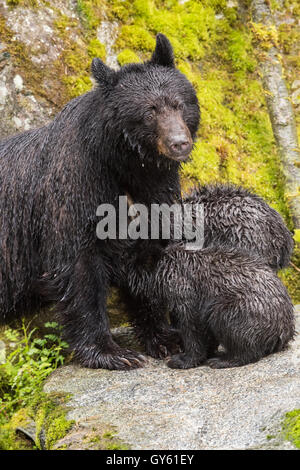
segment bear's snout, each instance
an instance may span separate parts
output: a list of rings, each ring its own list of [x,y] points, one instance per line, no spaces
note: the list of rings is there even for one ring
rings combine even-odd
[[[180,112],[174,111],[168,111],[158,117],[158,150],[160,154],[177,161],[185,161],[188,157],[192,149],[192,138],[189,130],[182,118]]]
[[[176,134],[169,139],[169,147],[171,151],[175,158],[177,156],[179,160],[185,160],[188,156],[191,150],[192,145],[185,134]]]

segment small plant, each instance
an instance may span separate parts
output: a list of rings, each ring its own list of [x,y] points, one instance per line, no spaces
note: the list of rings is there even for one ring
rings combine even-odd
[[[5,363],[0,365],[0,424],[7,421],[16,410],[29,404],[33,396],[42,386],[43,382],[48,375],[59,366],[63,364],[64,360],[63,351],[69,346],[61,338],[61,328],[56,322],[46,323],[45,327],[50,329],[49,333],[40,338],[36,337],[37,328],[30,329],[30,323],[26,325],[23,320],[20,330],[14,330],[8,327],[4,332],[4,336],[9,344]]]

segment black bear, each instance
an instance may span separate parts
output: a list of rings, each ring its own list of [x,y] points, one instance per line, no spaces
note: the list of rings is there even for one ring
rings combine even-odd
[[[135,268],[135,258],[128,256],[127,283],[132,294],[138,299],[143,298],[153,312],[172,311],[182,338],[183,352],[172,356],[168,363],[170,368],[190,368],[206,363],[213,368],[237,367],[257,361],[266,355],[283,350],[294,336],[295,326],[293,307],[286,289],[273,270],[267,266],[261,256],[248,253],[240,249],[224,247],[216,244],[197,251],[186,250],[185,243],[169,244],[154,270],[142,269],[138,272]],[[220,344],[226,349],[222,355],[216,350]]]
[[[201,204],[203,208],[204,235],[203,240],[203,247],[221,246],[226,249],[236,248],[251,255],[259,256],[261,261],[275,271],[287,266],[290,260],[294,244],[291,232],[287,229],[280,214],[273,209],[261,198],[247,189],[230,184],[216,184],[204,186],[197,186],[190,195],[183,198],[182,209],[185,205],[191,207],[194,226],[203,221],[197,221],[196,216],[197,205]],[[157,304],[155,308],[148,307],[154,301],[147,298],[147,284],[146,282],[144,297],[144,310],[141,316],[131,318],[137,334],[143,343],[147,344],[147,350],[150,355],[157,356],[155,347],[153,355],[151,350],[154,346],[144,336],[144,324],[146,316],[148,316],[148,331],[155,328],[155,324],[160,322],[159,317],[166,319],[166,308]],[[153,251],[148,255],[147,264],[143,258],[141,263],[135,252],[128,258],[129,250],[124,265],[123,276],[119,281],[119,285],[124,288],[123,297],[128,299],[127,287],[129,282],[131,290],[135,281],[139,287],[139,298],[143,295],[140,281],[134,273],[133,280],[129,274],[131,267],[130,261],[126,267],[128,259],[134,259],[134,264],[137,269],[142,269],[145,277],[145,270],[154,269],[159,257]],[[169,309],[169,314],[173,330],[179,328],[178,322],[177,307],[174,312]],[[132,311],[134,311],[135,300],[132,300]],[[161,347],[161,357],[165,356]],[[177,347],[174,341],[173,350]],[[178,291],[182,286],[178,284]],[[172,348],[168,347],[171,353]]]
[[[119,195],[130,194],[133,199],[148,206],[153,202],[170,204],[180,199],[179,169],[181,162],[188,159],[199,123],[199,108],[195,90],[189,81],[175,68],[172,48],[165,35],[157,34],[155,50],[150,60],[142,64],[129,64],[117,71],[111,70],[99,58],[92,61],[92,72],[97,84],[93,90],[69,102],[49,125],[8,138],[0,143],[0,275],[1,289],[0,318],[3,323],[38,308],[45,302],[55,301],[63,324],[66,338],[81,364],[94,368],[123,369],[141,366],[144,359],[136,352],[120,348],[112,339],[106,312],[106,299],[110,281],[118,271],[121,255],[128,244],[128,240],[100,240],[96,237],[97,207],[105,202],[111,204],[118,210]],[[165,326],[157,322],[151,341],[157,351],[170,342]],[[136,316],[143,306],[135,305]]]
[[[276,271],[288,266],[294,245],[292,234],[287,228],[280,214],[269,206],[261,197],[244,188],[232,185],[217,184],[215,185],[199,186],[195,188],[191,195],[184,198],[183,204],[203,204],[204,228],[204,247],[213,244],[219,244],[230,247],[236,247],[258,255],[265,259],[266,264]]]

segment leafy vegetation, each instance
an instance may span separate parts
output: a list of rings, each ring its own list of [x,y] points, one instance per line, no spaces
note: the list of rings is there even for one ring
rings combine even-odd
[[[37,337],[37,328],[30,329],[30,325],[25,325],[24,320],[21,329],[4,328],[2,336],[7,347],[5,364],[0,364],[0,424],[8,419],[17,409],[25,407],[30,404],[35,394],[40,390],[44,380],[55,369],[64,362],[64,352],[68,345],[61,339],[60,328],[56,322],[46,323],[45,326],[50,332],[41,337]]]
[[[5,328],[1,336],[6,347],[6,355],[5,362],[0,365],[0,449],[23,448],[29,448],[28,444],[16,436],[15,430],[17,426],[24,426],[31,417],[35,417],[38,435],[42,424],[46,431],[46,446],[51,447],[71,425],[65,417],[65,411],[54,401],[41,392],[45,378],[58,367],[64,363],[66,350],[68,346],[61,338],[61,327],[55,322],[49,322],[45,324],[47,332],[39,337],[37,328],[30,329],[30,323],[26,325],[24,321],[19,329]],[[37,435],[36,442],[40,442]]]

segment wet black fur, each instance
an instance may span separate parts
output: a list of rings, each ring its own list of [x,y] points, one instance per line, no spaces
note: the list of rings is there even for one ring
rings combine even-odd
[[[8,138],[0,143],[0,280],[1,286],[0,321],[5,322],[36,310],[45,303],[54,301],[64,327],[66,338],[80,363],[87,366],[121,369],[140,366],[143,359],[137,353],[121,349],[112,339],[106,312],[106,297],[111,280],[118,271],[121,254],[127,247],[127,241],[101,241],[96,238],[96,209],[100,204],[110,203],[118,207],[118,196],[129,193],[135,201],[149,205],[154,202],[171,204],[180,198],[179,171],[180,164],[158,153],[156,125],[152,110],[175,108],[179,110],[194,140],[199,122],[199,109],[195,91],[184,75],[175,69],[171,45],[163,35],[158,35],[156,49],[149,63],[126,65],[118,71],[111,70],[98,59],[93,60],[93,74],[98,83],[95,89],[69,102],[49,125]],[[136,316],[142,307],[135,304]]]
[[[213,244],[220,244],[224,246],[240,248],[248,252],[259,255],[265,259],[266,264],[276,271],[288,266],[294,245],[292,234],[287,228],[280,214],[272,208],[260,197],[246,189],[232,185],[215,184],[217,185],[198,186],[191,195],[186,197],[183,202],[191,204],[203,204],[204,212],[204,247]]]
[[[138,275],[134,265],[134,258],[130,259],[127,266],[127,278],[131,292],[135,297],[151,304],[153,317],[163,311],[172,311],[181,334],[184,352],[174,355],[168,363],[170,368],[186,368],[195,367],[205,363],[214,368],[235,367],[254,362],[269,354],[283,350],[295,334],[293,306],[286,289],[273,270],[267,266],[261,256],[247,253],[239,249],[215,245],[196,251],[186,251],[183,244],[176,244],[166,249],[155,270],[140,269]],[[217,349],[220,344],[225,348],[225,353],[217,355]]]

